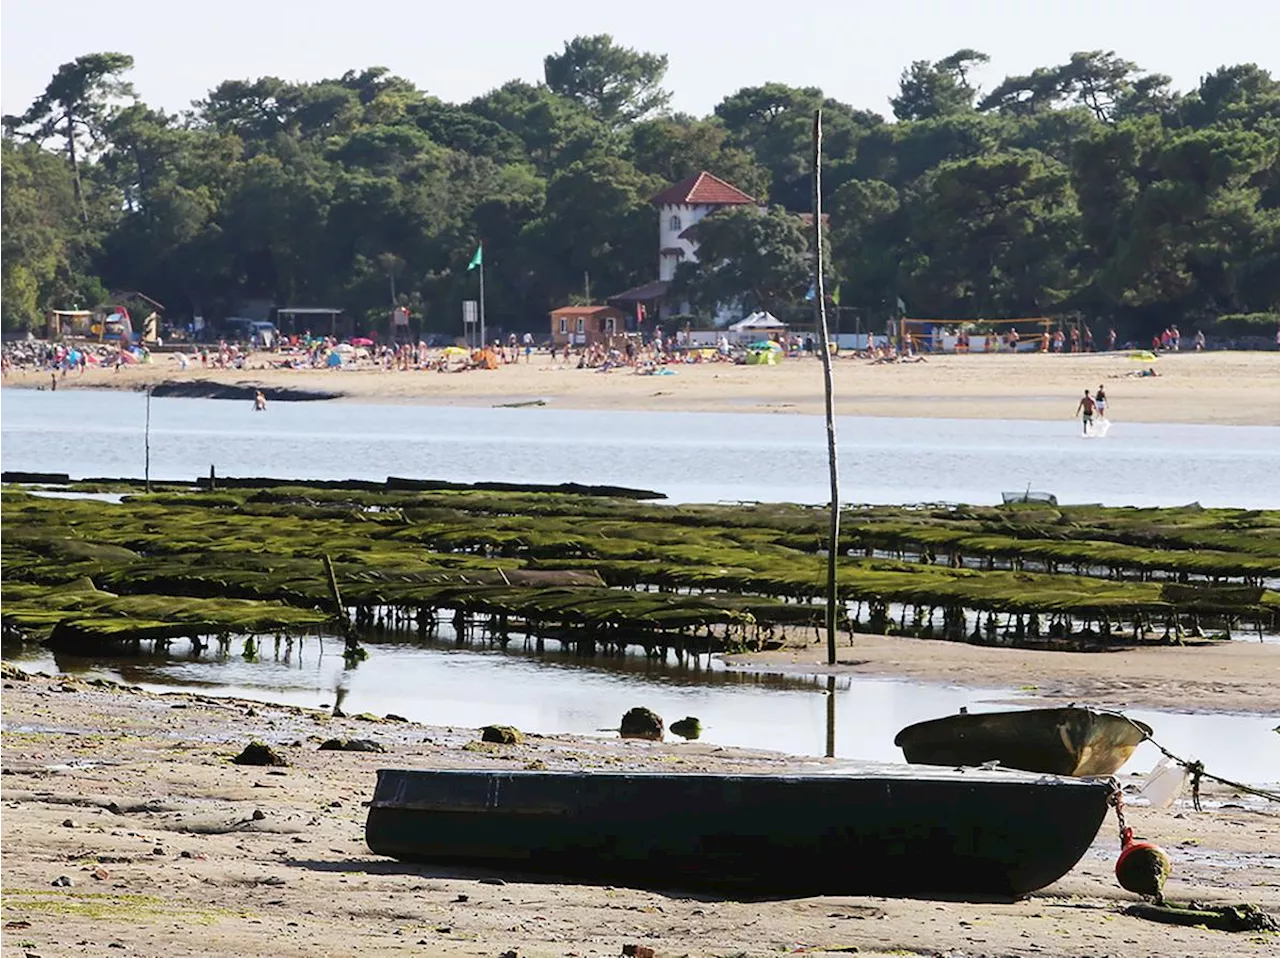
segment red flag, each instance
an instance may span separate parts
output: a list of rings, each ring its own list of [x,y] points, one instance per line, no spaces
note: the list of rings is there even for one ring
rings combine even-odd
[[[643,303],[636,302],[636,316],[638,325],[644,323],[646,315],[646,309]]]

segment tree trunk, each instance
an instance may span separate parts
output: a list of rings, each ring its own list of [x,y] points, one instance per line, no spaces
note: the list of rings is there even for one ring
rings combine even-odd
[[[81,215],[82,221],[86,226],[88,222],[87,209],[84,196],[78,163],[75,140],[75,120],[74,115],[68,112],[66,116],[68,155],[73,175],[73,183],[75,196]]]

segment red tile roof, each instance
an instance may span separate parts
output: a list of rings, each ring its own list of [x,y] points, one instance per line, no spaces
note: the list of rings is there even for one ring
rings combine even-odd
[[[618,312],[617,308],[606,305],[593,305],[591,306],[566,306],[551,311],[551,316],[564,316],[569,317],[584,316],[591,316],[602,313],[614,314]]]
[[[754,205],[757,201],[752,197],[721,179],[704,171],[672,185],[652,198],[651,203],[657,206],[670,205]]]

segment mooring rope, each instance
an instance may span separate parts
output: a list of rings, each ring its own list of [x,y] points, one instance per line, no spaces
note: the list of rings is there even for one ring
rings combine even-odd
[[[1162,745],[1149,733],[1127,716],[1123,717],[1139,731],[1145,740],[1149,742],[1167,758],[1187,770],[1192,776],[1192,796],[1193,806],[1196,811],[1202,811],[1200,799],[1200,787],[1202,779],[1209,779],[1243,792],[1257,796],[1270,801],[1280,803],[1280,793],[1236,782],[1208,772],[1201,760],[1186,760],[1174,754]]]

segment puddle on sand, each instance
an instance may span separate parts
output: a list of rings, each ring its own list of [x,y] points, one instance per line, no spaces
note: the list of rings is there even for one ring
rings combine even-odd
[[[278,645],[264,640],[254,661],[245,660],[240,639],[227,651],[195,654],[183,643],[174,643],[169,652],[100,660],[54,657],[44,649],[23,649],[15,658],[26,668],[108,678],[155,691],[186,691],[210,697],[232,697],[321,709],[340,701],[347,714],[392,712],[424,724],[470,728],[498,722],[542,734],[608,735],[628,709],[639,704],[657,711],[669,724],[687,715],[702,720],[702,741],[807,756],[824,756],[833,731],[835,757],[884,762],[904,761],[892,739],[903,726],[959,711],[994,711],[1015,705],[1021,694],[1011,689],[977,689],[859,676],[834,678],[834,725],[829,729],[828,678],[810,675],[788,675],[729,669],[719,660],[705,656],[657,661],[638,651],[624,655],[583,657],[547,639],[541,652],[517,636],[505,649],[479,641],[458,643],[444,627],[439,638],[418,642],[367,641],[368,659],[352,669],[343,663],[341,640],[335,637]],[[1128,709],[1126,713],[1153,726],[1158,740],[1178,756],[1203,759],[1211,773],[1252,784],[1280,782],[1280,737],[1271,731],[1275,719],[1256,715],[1197,714]],[[1152,745],[1144,743],[1127,766],[1128,771],[1147,772],[1160,757]]]

